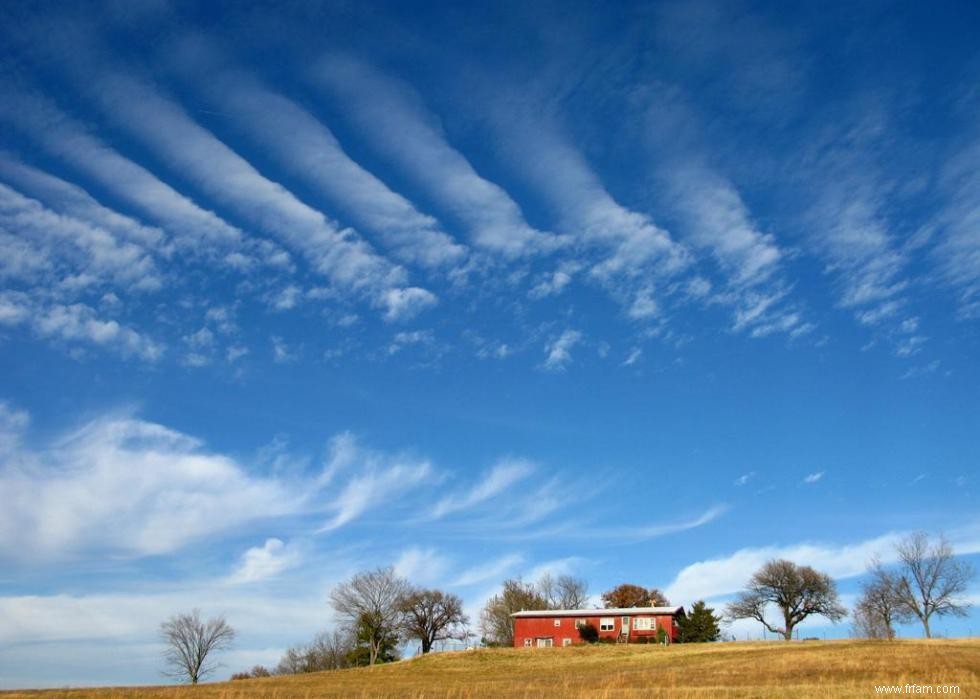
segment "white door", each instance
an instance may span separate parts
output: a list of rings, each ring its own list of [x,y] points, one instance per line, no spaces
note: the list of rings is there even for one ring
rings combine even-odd
[[[629,632],[630,617],[624,615],[621,620],[622,621],[621,630],[621,634],[628,636]]]

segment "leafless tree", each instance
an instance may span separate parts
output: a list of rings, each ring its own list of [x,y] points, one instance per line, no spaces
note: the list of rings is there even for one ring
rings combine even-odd
[[[399,631],[401,623],[401,601],[410,589],[407,581],[395,574],[393,566],[356,574],[350,580],[335,587],[330,595],[331,605],[341,620],[367,643],[369,651],[369,664],[374,665],[383,644]]]
[[[546,600],[549,608],[554,609],[583,609],[588,602],[588,584],[585,580],[568,575],[561,575],[556,578],[546,573],[537,581],[537,589]]]
[[[410,591],[401,601],[401,610],[403,617],[403,632],[406,637],[417,639],[421,642],[421,649],[423,654],[430,652],[435,642],[450,639],[464,640],[466,636],[468,619],[463,612],[463,602],[459,596],[438,590],[419,589]]]
[[[771,560],[752,576],[745,590],[731,603],[727,606],[726,615],[730,620],[749,618],[759,621],[769,631],[783,635],[785,640],[791,640],[794,627],[810,615],[822,615],[835,623],[847,615],[846,609],[840,604],[835,583],[828,575],[819,572],[808,566],[800,566],[788,560]],[[772,625],[767,621],[765,611],[770,604],[775,605],[783,615],[783,626]]]
[[[166,647],[164,654],[166,668],[163,675],[195,684],[216,670],[218,666],[213,657],[217,652],[230,648],[237,632],[220,616],[205,621],[201,619],[199,610],[195,609],[190,613],[176,614],[161,624],[160,633]]]
[[[962,598],[975,574],[973,568],[965,561],[957,560],[951,546],[944,536],[940,535],[936,543],[931,543],[928,535],[924,532],[917,532],[903,539],[896,548],[899,557],[900,569],[897,588],[898,599],[902,607],[921,621],[926,638],[931,638],[930,620],[934,616],[965,616],[970,605]]]
[[[488,600],[481,614],[481,628],[485,642],[492,644],[507,646],[513,645],[513,621],[510,614],[526,610],[543,610],[548,608],[548,603],[535,584],[522,582],[519,578],[504,581],[502,591]]]
[[[288,648],[275,669],[276,674],[298,674],[344,668],[349,666],[349,658],[355,647],[355,640],[348,629],[335,629],[331,632],[322,632],[316,635],[311,643]]]
[[[858,634],[867,638],[892,640],[895,636],[894,623],[907,623],[911,618],[911,614],[901,602],[899,597],[900,579],[898,575],[884,567],[878,559],[872,559],[869,568],[869,579],[862,584],[862,594],[855,607],[854,614],[854,625]]]

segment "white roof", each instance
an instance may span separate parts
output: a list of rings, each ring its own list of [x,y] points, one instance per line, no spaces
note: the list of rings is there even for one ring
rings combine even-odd
[[[679,606],[671,607],[642,607],[620,608],[588,609],[556,610],[540,610],[522,611],[511,614],[510,617],[521,618],[548,617],[559,617],[618,616],[647,615],[675,615],[683,612],[683,607]]]

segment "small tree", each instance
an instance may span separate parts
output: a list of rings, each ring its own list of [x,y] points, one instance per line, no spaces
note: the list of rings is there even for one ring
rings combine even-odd
[[[426,590],[421,589],[411,591],[402,598],[400,607],[403,618],[403,631],[406,637],[420,640],[423,654],[430,652],[435,642],[450,639],[465,640],[468,618],[463,612],[463,602],[459,596],[438,590]]]
[[[342,628],[327,632],[322,632],[316,635],[311,643],[295,646],[288,649],[280,660],[276,668],[276,674],[297,674],[344,668],[348,666],[348,659],[356,644],[350,629]]]
[[[162,622],[160,629],[161,638],[166,645],[164,656],[166,668],[163,672],[165,676],[195,684],[215,671],[219,666],[214,660],[215,654],[230,647],[236,635],[235,630],[220,616],[205,621],[201,619],[199,610],[195,609],[190,613],[177,614]]]
[[[669,606],[669,602],[664,594],[657,588],[648,589],[641,586],[629,583],[624,583],[601,594],[605,608],[621,608],[655,606]]]
[[[397,628],[389,628],[385,626],[380,626],[373,621],[366,619],[355,628],[354,639],[354,645],[348,654],[346,659],[347,665],[355,667],[392,662],[399,659],[398,645],[400,640]]]
[[[683,643],[706,642],[713,642],[718,640],[721,634],[719,625],[722,619],[714,614],[714,609],[706,606],[705,602],[701,600],[693,604],[687,615],[678,616],[678,641]]]
[[[854,609],[854,627],[858,635],[866,638],[892,640],[895,636],[894,624],[908,622],[912,616],[902,603],[900,597],[900,580],[899,576],[883,567],[875,558],[869,567],[869,579],[862,584],[862,594]]]
[[[799,566],[788,560],[771,560],[752,576],[745,590],[726,609],[728,619],[752,618],[760,622],[769,631],[783,635],[785,640],[791,640],[794,627],[802,621],[812,615],[822,615],[835,623],[847,615],[846,609],[840,604],[835,584],[829,576],[819,572],[808,566]],[[765,617],[766,608],[771,604],[776,605],[783,617],[783,625],[772,626]]]
[[[401,602],[409,589],[408,582],[395,574],[393,567],[386,567],[354,575],[350,580],[335,587],[330,595],[331,604],[340,619],[345,622],[356,638],[367,645],[370,665],[374,665],[378,658],[383,644],[397,636],[401,623]]]
[[[585,642],[592,644],[598,643],[599,637],[599,632],[595,625],[587,622],[578,626],[578,632],[581,639]]]
[[[962,598],[975,574],[968,562],[956,559],[951,546],[942,534],[934,544],[930,542],[928,535],[924,532],[917,532],[905,538],[897,547],[900,564],[900,570],[897,585],[897,597],[901,607],[921,621],[926,638],[931,638],[930,620],[932,616],[966,616],[970,605]]]
[[[500,645],[509,646],[513,645],[513,621],[510,614],[526,610],[543,610],[548,608],[548,602],[534,584],[524,582],[519,579],[504,580],[502,591],[488,600],[481,613],[481,628],[485,642],[491,645]]]

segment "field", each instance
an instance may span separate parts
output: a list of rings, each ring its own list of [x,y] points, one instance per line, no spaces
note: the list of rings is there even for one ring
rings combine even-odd
[[[152,687],[0,692],[0,699],[60,697],[67,699],[124,699],[143,697],[166,699],[278,699],[332,697],[474,698],[479,697],[813,697],[875,697],[875,685],[957,686],[960,697],[980,696],[980,639],[890,642],[837,641],[733,643],[662,647],[656,646],[604,646],[546,649],[493,649],[439,654],[378,667],[184,687]]]

